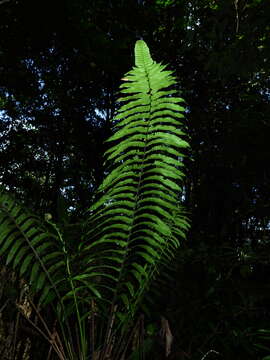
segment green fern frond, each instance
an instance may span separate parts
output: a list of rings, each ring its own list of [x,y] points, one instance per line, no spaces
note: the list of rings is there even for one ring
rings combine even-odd
[[[182,170],[185,149],[189,146],[185,139],[185,134],[183,125],[184,117],[183,99],[176,96],[176,91],[172,88],[176,83],[171,71],[165,70],[166,67],[153,61],[148,48],[144,41],[138,40],[135,46],[135,67],[125,75],[125,81],[120,87],[122,95],[119,100],[123,103],[114,119],[115,125],[114,133],[108,141],[113,144],[105,154],[107,163],[111,171],[99,188],[100,198],[91,208],[86,239],[82,247],[85,259],[87,259],[87,272],[89,276],[94,269],[100,269],[100,275],[96,286],[100,289],[101,295],[113,303],[122,297],[122,305],[126,308],[135,310],[134,305],[143,295],[140,289],[155,276],[157,266],[167,259],[171,259],[188,227],[187,219],[180,214],[175,221],[174,215],[179,213],[179,202],[184,174]],[[102,271],[104,264],[110,265],[112,277],[108,280],[111,291],[104,293],[101,286],[108,283],[107,273]]]
[[[56,285],[58,281],[63,281],[65,272],[65,264],[63,252],[57,236],[49,232],[36,216],[32,215],[21,206],[8,194],[2,190],[0,194],[0,256],[6,259],[6,264],[16,270],[20,276],[25,278],[34,293],[39,293],[41,302],[45,303],[50,301],[56,297],[60,298]]]

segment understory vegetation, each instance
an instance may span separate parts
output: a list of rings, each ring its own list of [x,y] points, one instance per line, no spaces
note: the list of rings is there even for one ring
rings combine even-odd
[[[21,302],[16,305],[23,316],[51,345],[48,356],[52,348],[60,359],[101,359],[123,359],[130,356],[130,352],[137,352],[140,359],[145,356],[142,313],[139,307],[144,306],[146,310],[152,294],[152,286],[161,291],[164,282],[170,279],[171,262],[189,226],[187,218],[180,202],[184,151],[190,145],[184,140],[183,107],[179,105],[184,100],[174,95],[177,91],[172,88],[176,83],[171,71],[166,70],[164,66],[153,61],[146,43],[140,39],[135,46],[135,67],[124,76],[119,102],[123,103],[113,120],[115,132],[108,140],[112,145],[106,152],[107,167],[111,168],[98,190],[97,199],[87,212],[86,219],[82,219],[79,234],[70,234],[69,227],[54,224],[50,214],[45,214],[45,222],[25,210],[7,193],[3,191],[0,197],[0,254],[5,260],[5,264],[17,272],[25,282],[25,295],[24,300],[30,309],[26,310]],[[53,333],[40,313],[45,305],[51,305],[56,320]],[[41,324],[33,324],[29,310],[36,312]],[[166,343],[166,356],[171,352]]]
[[[110,360],[164,359],[185,360],[237,359],[266,360],[270,358],[269,226],[270,222],[269,172],[270,66],[269,22],[270,2],[263,0],[148,0],[94,0],[66,0],[39,2],[32,0],[0,0],[0,355],[3,360],[47,360],[51,359]]]

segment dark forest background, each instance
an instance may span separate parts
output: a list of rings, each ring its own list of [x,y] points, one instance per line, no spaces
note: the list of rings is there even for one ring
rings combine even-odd
[[[180,93],[187,103],[186,115],[192,151],[186,161],[187,171],[183,199],[192,221],[191,229],[177,256],[177,272],[170,296],[156,298],[162,312],[169,320],[174,339],[172,359],[200,359],[208,352],[207,359],[261,359],[270,354],[270,198],[269,194],[270,174],[270,41],[270,0],[82,0],[10,0],[0,2],[0,183],[15,194],[25,204],[43,217],[45,213],[50,213],[55,221],[77,224],[94,199],[94,194],[104,175],[103,163],[104,141],[111,133],[111,120],[117,107],[116,99],[121,76],[132,67],[134,42],[142,37],[147,43],[155,60],[168,63],[178,79]],[[1,319],[0,346],[3,355],[10,338],[15,317],[11,300],[3,311]],[[0,273],[0,309],[7,300],[16,298],[16,290],[5,281],[12,275],[3,269]],[[265,338],[261,337],[260,329],[265,329]],[[22,328],[18,336],[25,337]]]

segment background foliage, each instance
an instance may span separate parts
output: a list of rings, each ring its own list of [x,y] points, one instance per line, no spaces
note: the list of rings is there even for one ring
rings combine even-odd
[[[182,87],[181,92],[187,103],[193,161],[187,161],[188,171],[183,199],[192,214],[192,227],[187,241],[179,252],[178,271],[170,298],[156,300],[158,314],[167,313],[175,338],[173,356],[180,359],[199,359],[211,349],[216,350],[225,359],[260,359],[270,352],[254,347],[255,342],[270,347],[269,341],[258,336],[258,329],[269,327],[269,216],[270,212],[269,185],[269,111],[269,51],[269,31],[270,3],[266,0],[194,0],[190,1],[178,0],[164,1],[156,0],[94,1],[76,0],[36,2],[32,0],[10,0],[0,5],[0,105],[0,181],[38,214],[51,213],[54,219],[69,224],[78,222],[83,210],[93,202],[92,195],[104,177],[102,155],[106,149],[103,141],[111,134],[110,120],[115,112],[119,79],[132,62],[134,40],[143,37],[151,49],[154,58],[171,64]],[[2,283],[0,310],[9,297],[16,298],[13,289]],[[6,317],[12,307],[9,302],[3,311]],[[219,356],[211,353],[212,358]]]

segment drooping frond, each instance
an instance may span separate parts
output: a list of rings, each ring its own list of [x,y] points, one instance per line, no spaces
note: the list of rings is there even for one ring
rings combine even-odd
[[[33,293],[39,293],[41,303],[45,303],[49,302],[56,297],[60,298],[58,290],[59,284],[65,280],[65,271],[66,265],[64,259],[64,254],[62,250],[62,246],[59,242],[59,238],[55,235],[49,232],[37,217],[31,214],[15,201],[12,196],[1,190],[0,195],[0,256],[6,260],[6,264],[12,267],[20,276],[24,278],[31,287]]]
[[[156,266],[173,257],[175,250],[179,245],[181,238],[184,238],[188,223],[185,217],[179,213],[179,204],[183,176],[183,150],[189,146],[185,139],[182,99],[176,96],[176,91],[172,88],[176,83],[171,71],[166,70],[164,65],[159,64],[152,60],[147,45],[140,39],[135,46],[135,67],[125,75],[124,82],[121,86],[121,96],[119,100],[122,105],[114,119],[115,127],[114,135],[108,140],[112,145],[106,153],[106,163],[111,171],[99,188],[100,198],[91,208],[87,236],[81,250],[85,255],[84,274],[94,281],[103,298],[113,303],[120,298],[125,307],[133,312],[139,299],[143,295],[141,290],[155,274]],[[92,277],[96,272],[96,279]]]

